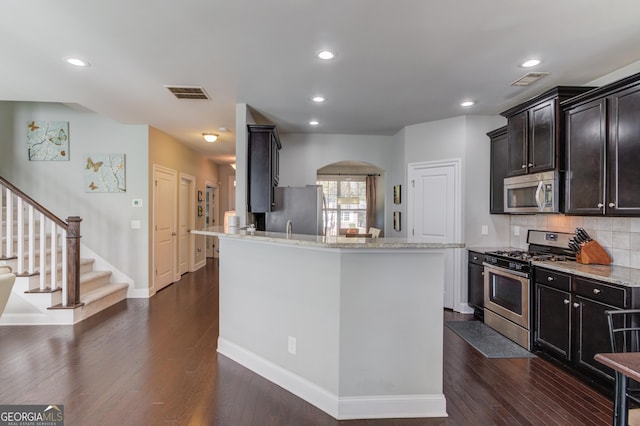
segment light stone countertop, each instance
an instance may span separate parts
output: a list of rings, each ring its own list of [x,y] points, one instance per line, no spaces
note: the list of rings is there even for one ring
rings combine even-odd
[[[583,264],[573,261],[558,261],[554,262],[548,261],[534,261],[533,265],[560,272],[568,273],[574,275],[629,287],[640,287],[640,269],[637,269],[614,265],[605,265]]]
[[[286,233],[257,231],[251,232],[242,228],[235,229],[218,226],[214,226],[198,230],[192,230],[191,233],[199,235],[223,237],[228,238],[253,240],[257,241],[306,247],[334,248],[345,249],[436,249],[465,248],[464,243],[426,243],[406,238],[355,238],[293,234],[288,239]]]
[[[535,261],[531,263],[535,266],[542,267],[552,270],[601,281],[631,287],[640,287],[640,269],[637,269],[614,265],[605,265],[583,264],[573,261]],[[521,250],[523,249],[499,247],[469,247],[468,250],[483,253],[499,250]]]

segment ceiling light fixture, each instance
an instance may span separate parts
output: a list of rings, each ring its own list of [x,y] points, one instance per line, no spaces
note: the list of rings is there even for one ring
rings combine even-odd
[[[319,124],[320,123],[316,120],[311,120],[313,121],[309,121],[309,125],[314,126],[318,126]]]
[[[332,51],[327,50],[323,50],[319,52],[318,52],[317,56],[321,59],[326,60],[334,59],[335,55]]]
[[[530,59],[521,64],[521,67],[526,68],[534,67],[535,66],[539,65],[541,61],[537,59]]]
[[[206,142],[214,142],[217,140],[218,136],[217,134],[205,133],[202,134],[202,135]]]
[[[321,96],[316,96],[312,98],[313,101],[317,103],[321,103],[325,101],[325,98]]]
[[[90,65],[89,63],[80,59],[74,58],[70,58],[66,60],[66,62],[72,65],[79,67],[89,67]]]
[[[459,104],[463,107],[469,107],[475,105],[476,102],[472,100],[467,100],[462,102]]]

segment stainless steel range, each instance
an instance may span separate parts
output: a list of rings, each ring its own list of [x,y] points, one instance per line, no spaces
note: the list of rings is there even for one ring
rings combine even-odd
[[[531,265],[533,261],[544,261],[575,260],[575,253],[568,248],[569,242],[576,234],[544,231],[530,230],[527,237],[528,250],[486,252],[484,266],[484,292],[485,296],[484,321],[489,326],[527,349],[531,349],[532,341],[532,320],[531,316],[533,299],[531,280]]]

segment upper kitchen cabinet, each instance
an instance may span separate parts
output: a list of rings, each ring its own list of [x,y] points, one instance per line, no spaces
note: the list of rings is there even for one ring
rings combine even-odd
[[[513,176],[558,169],[559,164],[557,160],[560,146],[559,142],[563,127],[563,116],[560,112],[560,102],[590,90],[590,87],[559,86],[502,113],[507,119],[507,176]]]
[[[504,213],[504,179],[507,175],[507,162],[508,150],[507,145],[508,141],[507,134],[507,126],[504,126],[486,134],[490,139],[490,213],[494,214],[499,213]]]
[[[640,124],[640,73],[592,91],[563,103],[567,120],[566,139],[565,212],[569,214],[594,215],[640,215]]]
[[[278,185],[279,177],[279,151],[282,147],[277,130],[274,125],[248,125],[248,174],[247,178],[248,186],[247,191],[248,211],[254,213],[263,213],[271,211],[274,203],[274,193],[273,188]]]

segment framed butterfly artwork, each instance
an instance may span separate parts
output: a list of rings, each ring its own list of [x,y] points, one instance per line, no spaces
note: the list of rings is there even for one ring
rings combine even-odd
[[[57,121],[32,121],[27,122],[27,137],[28,159],[31,161],[69,161],[69,122]]]
[[[97,153],[95,154],[86,154],[84,163],[83,172],[85,192],[94,193],[111,193],[126,192],[125,158],[125,154],[107,154]]]

